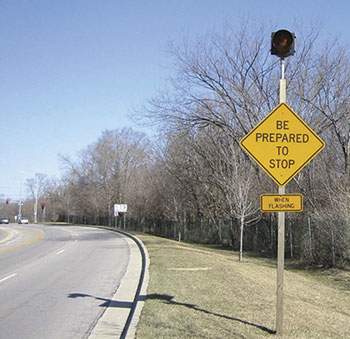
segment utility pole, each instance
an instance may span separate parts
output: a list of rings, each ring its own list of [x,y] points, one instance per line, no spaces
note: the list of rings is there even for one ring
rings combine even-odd
[[[38,203],[38,187],[39,175],[37,172],[35,175],[35,196],[34,213],[34,222],[36,225],[37,221],[37,217]]]
[[[22,178],[21,176],[20,185],[20,197],[18,205],[18,216],[17,214],[18,219],[20,219],[22,215],[22,204],[23,206],[22,199]]]

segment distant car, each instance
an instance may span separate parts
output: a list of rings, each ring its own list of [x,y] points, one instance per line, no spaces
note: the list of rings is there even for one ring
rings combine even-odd
[[[18,223],[21,224],[29,224],[29,220],[26,218],[22,218],[18,220]]]
[[[9,224],[9,219],[7,218],[1,218],[0,220],[0,224]]]

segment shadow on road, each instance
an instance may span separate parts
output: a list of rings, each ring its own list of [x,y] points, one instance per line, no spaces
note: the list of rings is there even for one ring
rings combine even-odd
[[[133,302],[118,301],[104,298],[98,297],[92,295],[79,293],[72,293],[67,296],[70,298],[79,298],[84,297],[93,298],[93,299],[102,301],[104,302],[99,305],[101,307],[108,307],[125,308],[129,308],[131,309],[133,305]]]

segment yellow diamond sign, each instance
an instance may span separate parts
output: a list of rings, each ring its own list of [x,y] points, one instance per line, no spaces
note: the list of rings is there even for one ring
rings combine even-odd
[[[267,173],[279,186],[284,186],[312,160],[325,146],[324,142],[286,103],[281,103],[274,109],[254,128],[239,142],[241,146]]]

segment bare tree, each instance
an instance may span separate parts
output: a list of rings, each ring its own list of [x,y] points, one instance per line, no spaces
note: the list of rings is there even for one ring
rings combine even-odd
[[[297,85],[294,83],[296,94],[306,106],[309,113],[307,118],[311,119],[317,133],[323,133],[328,143],[333,143],[335,139],[338,144],[338,149],[342,157],[341,165],[347,181],[350,177],[350,104],[350,67],[349,56],[346,50],[334,43],[331,45],[326,45],[317,59],[310,60],[308,64],[304,64],[303,73],[294,81]]]
[[[68,157],[61,157],[68,168],[71,185],[69,190],[77,196],[83,194],[86,208],[80,206],[81,211],[86,213],[88,209],[93,210],[96,219],[107,216],[109,224],[112,225],[113,211],[113,204],[122,202],[127,203],[129,196],[130,189],[134,183],[138,181],[136,178],[141,174],[140,170],[146,166],[148,160],[150,147],[146,136],[142,133],[136,132],[131,129],[124,129],[120,130],[109,130],[103,131],[102,136],[94,143],[90,145],[80,153],[80,163],[72,163]]]
[[[137,113],[159,127],[161,146],[157,157],[150,156],[150,144],[145,136],[130,130],[104,131],[99,139],[82,151],[77,162],[64,159],[67,166],[66,178],[60,193],[68,204],[61,204],[63,209],[79,214],[112,220],[112,206],[116,201],[131,204],[130,212],[142,218],[147,217],[181,223],[185,229],[190,222],[199,220],[202,234],[202,219],[209,219],[208,228],[212,231],[210,241],[217,241],[216,235],[222,238],[221,226],[226,219],[239,223],[240,261],[243,256],[243,240],[253,232],[245,226],[252,224],[262,217],[258,210],[258,195],[263,192],[272,192],[275,188],[272,182],[238,147],[238,141],[278,104],[279,63],[277,59],[269,55],[270,33],[261,25],[254,24],[253,30],[247,22],[237,29],[226,25],[224,32],[208,34],[194,41],[186,40],[180,47],[170,43],[169,49],[176,69],[168,88],[155,97]],[[293,232],[293,255],[297,255],[303,244],[304,231],[310,230],[313,253],[327,253],[327,244],[332,243],[333,257],[339,261],[347,257],[348,244],[338,241],[346,230],[348,214],[339,214],[344,223],[330,225],[325,221],[327,214],[337,217],[334,199],[329,192],[337,197],[347,191],[350,174],[350,127],[349,123],[350,95],[350,66],[348,52],[340,48],[336,43],[319,47],[316,30],[311,28],[308,32],[297,33],[297,54],[286,60],[286,69],[288,92],[288,103],[326,142],[327,148],[288,184],[289,189],[305,193],[305,212],[292,224],[302,230],[301,235]],[[267,247],[275,242],[272,220],[265,231]],[[309,228],[306,220],[311,215]]]
[[[26,189],[31,196],[33,200],[35,199],[36,195],[36,190],[38,190],[38,195],[39,197],[42,196],[45,190],[46,185],[47,175],[38,173],[37,175],[36,173],[37,180],[36,182],[36,178],[34,178],[26,179],[25,186]]]
[[[243,248],[244,230],[245,226],[256,223],[261,217],[260,210],[258,204],[258,198],[257,189],[258,183],[255,170],[249,162],[245,161],[245,158],[240,149],[223,133],[218,130],[215,134],[209,133],[210,137],[210,144],[214,152],[210,157],[208,152],[206,158],[209,165],[212,169],[213,177],[222,194],[224,202],[221,207],[226,216],[238,219],[240,226],[240,241],[239,260],[243,261]]]

